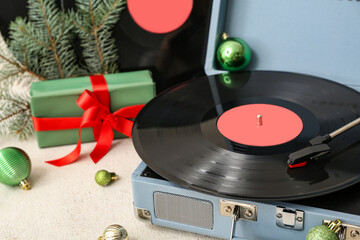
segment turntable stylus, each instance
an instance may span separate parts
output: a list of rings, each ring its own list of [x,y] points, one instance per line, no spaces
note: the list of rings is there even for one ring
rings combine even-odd
[[[331,148],[326,144],[334,138],[339,135],[347,131],[360,123],[360,117],[329,134],[326,134],[322,136],[318,136],[314,138],[309,141],[311,145],[307,147],[297,151],[290,154],[289,155],[288,163],[290,168],[294,168],[301,167],[305,166],[309,161],[318,159],[320,157],[330,152]]]

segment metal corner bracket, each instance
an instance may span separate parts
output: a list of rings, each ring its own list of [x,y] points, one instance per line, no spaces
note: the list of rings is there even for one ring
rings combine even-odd
[[[144,222],[151,222],[151,212],[149,210],[145,209],[138,208],[134,206],[133,205],[134,212],[137,219]]]

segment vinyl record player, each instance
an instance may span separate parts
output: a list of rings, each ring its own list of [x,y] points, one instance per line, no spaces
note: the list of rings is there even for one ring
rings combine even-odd
[[[331,153],[315,164],[294,170],[288,169],[282,156],[305,147],[312,138],[332,131],[360,116],[358,101],[360,87],[358,62],[360,54],[360,29],[356,23],[360,21],[360,3],[356,1],[321,0],[309,1],[214,0],[205,62],[206,80],[196,80],[203,89],[197,88],[198,98],[181,98],[183,92],[196,85],[193,79],[162,94],[149,103],[141,113],[134,126],[134,145],[139,154],[151,167],[142,162],[132,175],[135,213],[140,219],[148,220],[153,224],[228,239],[248,240],[257,239],[304,239],[312,227],[340,219],[342,223],[338,239],[360,239],[360,190],[358,160],[359,143],[357,126],[329,144],[332,149]],[[245,139],[233,139],[218,126],[221,118],[233,108],[250,105],[283,107],[295,114],[290,126],[299,126],[299,132],[292,127],[288,130],[284,124],[285,133],[296,131],[286,140],[275,140],[289,135],[281,133],[266,143]],[[214,58],[220,35],[225,31],[230,35],[246,39],[252,49],[254,58],[247,70],[268,70],[244,72],[239,75],[228,74],[219,69]],[[214,108],[198,117],[195,113],[200,112],[209,101]],[[238,161],[233,160],[245,152],[250,157],[243,157]],[[338,82],[324,83],[318,77]],[[285,75],[288,80],[276,82]],[[297,124],[296,115],[303,121]],[[148,121],[140,121],[156,114]],[[239,124],[247,124],[239,117]],[[226,158],[230,159],[228,165],[224,164]],[[235,157],[226,151],[230,148]],[[218,140],[223,138],[228,139],[224,142]],[[267,121],[266,115],[261,121]],[[277,171],[283,167],[284,171]]]

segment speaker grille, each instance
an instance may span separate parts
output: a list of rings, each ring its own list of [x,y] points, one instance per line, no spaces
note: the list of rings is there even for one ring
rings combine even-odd
[[[194,198],[187,197],[183,196],[160,192],[155,192],[154,196],[155,214],[157,218],[174,222],[203,228],[212,229],[213,227],[213,206],[211,202]]]

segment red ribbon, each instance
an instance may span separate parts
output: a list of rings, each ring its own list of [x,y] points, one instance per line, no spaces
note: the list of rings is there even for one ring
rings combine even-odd
[[[57,118],[33,118],[34,122],[34,127],[36,131],[61,130],[79,128],[79,139],[76,148],[70,153],[62,158],[46,162],[56,166],[63,166],[71,163],[77,160],[81,151],[81,129],[91,127],[93,128],[94,136],[97,143],[90,155],[95,164],[110,150],[113,139],[113,129],[131,138],[131,134],[133,123],[130,119],[135,118],[144,105],[136,105],[122,108],[113,113],[111,113],[109,109],[110,105],[110,98],[107,86],[106,81],[103,75],[90,76],[90,78],[94,93],[86,89],[77,100],[77,105],[84,110],[83,117]]]

